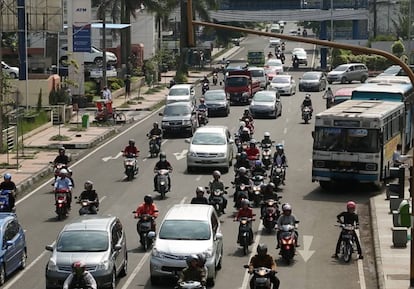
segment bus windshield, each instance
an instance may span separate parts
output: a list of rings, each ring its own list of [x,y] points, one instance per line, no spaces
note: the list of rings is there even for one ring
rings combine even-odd
[[[370,91],[359,91],[357,90],[352,92],[352,99],[357,100],[378,100],[399,101],[404,101],[404,95],[401,93],[386,92]]]
[[[350,128],[318,127],[315,128],[314,141],[314,149],[317,150],[330,151],[351,152],[372,153],[380,152],[379,137],[379,130],[372,129]]]

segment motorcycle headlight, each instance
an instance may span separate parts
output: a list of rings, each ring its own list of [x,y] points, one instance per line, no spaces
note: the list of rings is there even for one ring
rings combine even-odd
[[[58,271],[58,267],[55,262],[56,261],[50,260],[49,261],[47,266],[47,270],[50,271]]]
[[[188,156],[195,157],[197,157],[197,154],[193,151],[189,151],[188,154]]]
[[[109,262],[110,261],[106,260],[104,261],[99,264],[98,263],[97,270],[108,270],[110,266],[109,267]]]

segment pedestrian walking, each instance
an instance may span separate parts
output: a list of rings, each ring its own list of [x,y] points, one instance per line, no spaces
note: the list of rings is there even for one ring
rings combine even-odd
[[[125,89],[125,97],[126,99],[130,97],[131,89],[131,80],[130,75],[126,75],[126,77],[124,81]]]

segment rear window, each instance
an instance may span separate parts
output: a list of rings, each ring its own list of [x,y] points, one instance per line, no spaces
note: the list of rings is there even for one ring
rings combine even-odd
[[[250,70],[252,77],[264,77],[264,71],[262,70]]]
[[[188,95],[190,94],[189,89],[183,88],[172,88],[171,90],[170,88],[169,95],[172,96],[177,96]]]
[[[207,221],[193,220],[166,220],[162,225],[159,234],[159,239],[182,240],[209,240],[211,235],[209,223]]]

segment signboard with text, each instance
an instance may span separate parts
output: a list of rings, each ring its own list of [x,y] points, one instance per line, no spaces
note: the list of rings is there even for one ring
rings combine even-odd
[[[72,25],[73,29],[73,52],[91,52],[91,0],[73,0],[73,21]]]

